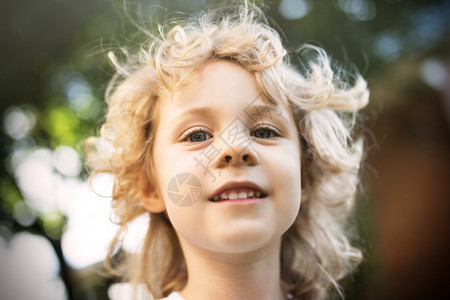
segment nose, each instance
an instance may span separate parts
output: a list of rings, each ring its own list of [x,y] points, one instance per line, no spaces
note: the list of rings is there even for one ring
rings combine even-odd
[[[246,145],[245,147],[235,146],[227,147],[223,153],[219,157],[216,164],[216,168],[223,168],[229,166],[238,166],[242,165],[251,166],[257,165],[259,162],[259,157],[257,153],[256,153],[251,145]]]

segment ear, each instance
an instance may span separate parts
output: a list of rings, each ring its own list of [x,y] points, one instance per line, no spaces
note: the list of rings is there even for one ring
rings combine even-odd
[[[139,193],[139,197],[142,205],[147,211],[154,213],[160,213],[165,211],[166,209],[164,201],[157,188],[154,182],[150,182],[147,177],[142,174],[139,175],[137,182],[137,188]]]
[[[311,188],[309,184],[308,178],[305,178],[307,177],[302,174],[304,174],[302,171],[301,188],[301,203],[303,204],[309,201]]]
[[[301,190],[301,202],[302,204],[307,202],[309,198],[309,189],[307,189],[304,187],[302,187]]]

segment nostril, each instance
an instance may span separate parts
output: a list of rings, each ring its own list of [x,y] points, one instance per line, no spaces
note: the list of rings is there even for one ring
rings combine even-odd
[[[248,154],[244,154],[246,155],[243,155],[242,159],[244,160],[242,161],[247,161],[248,159]]]

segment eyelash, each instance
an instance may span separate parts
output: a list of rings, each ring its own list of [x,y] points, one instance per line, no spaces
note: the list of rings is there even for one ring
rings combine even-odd
[[[251,130],[250,135],[256,138],[261,139],[265,139],[270,138],[277,137],[281,136],[281,132],[273,126],[265,124],[261,124],[256,126]],[[194,142],[187,140],[194,134],[203,132],[211,138],[213,137],[213,135],[207,128],[203,127],[195,127],[188,130],[181,136],[180,140],[184,142],[196,143],[205,142],[203,141]],[[261,137],[257,137],[253,134],[258,130],[262,130],[260,129],[264,129],[269,131],[274,136],[270,136],[266,138]]]
[[[188,140],[191,135],[197,133],[203,132],[207,135],[208,135],[212,138],[213,135],[210,132],[207,128],[203,127],[196,127],[189,129],[181,136],[180,140],[183,142],[197,143]]]
[[[262,124],[255,126],[251,131],[250,135],[256,137],[254,138],[259,138],[252,134],[258,130],[265,129],[269,131],[275,136],[273,137],[277,137],[281,136],[281,132],[279,130],[272,126],[267,124]],[[264,139],[262,138],[260,138],[260,139]]]

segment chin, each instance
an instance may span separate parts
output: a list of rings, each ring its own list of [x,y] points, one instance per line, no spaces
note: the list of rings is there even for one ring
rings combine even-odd
[[[216,235],[215,244],[213,247],[215,251],[233,254],[245,253],[255,251],[268,245],[272,243],[277,243],[281,241],[281,234],[269,234],[266,227],[261,230],[249,229],[240,228],[239,232],[229,232]]]

